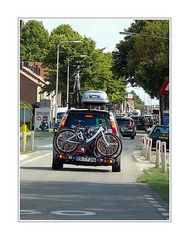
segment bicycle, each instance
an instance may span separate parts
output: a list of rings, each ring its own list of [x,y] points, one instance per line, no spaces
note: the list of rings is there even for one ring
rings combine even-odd
[[[82,131],[79,127],[77,127],[73,130],[74,129],[64,129],[59,131],[55,137],[53,143],[56,150],[59,154],[63,153],[70,154],[68,153],[73,153],[78,147],[90,149],[91,147],[93,150],[93,154],[98,158],[102,157],[101,156],[105,157],[109,157],[113,156],[116,157],[120,155],[122,150],[122,143],[120,139],[115,135],[109,132],[100,124],[99,128],[95,130],[91,128],[89,128],[85,127]]]

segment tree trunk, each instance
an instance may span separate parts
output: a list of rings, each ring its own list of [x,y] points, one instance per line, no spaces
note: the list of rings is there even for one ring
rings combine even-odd
[[[161,94],[159,99],[160,101],[160,109],[159,116],[160,120],[159,118],[159,124],[163,124],[163,118],[164,104],[164,98]]]

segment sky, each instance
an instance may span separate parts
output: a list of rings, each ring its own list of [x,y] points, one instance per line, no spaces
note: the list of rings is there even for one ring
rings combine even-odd
[[[134,21],[134,19],[128,18],[60,18],[41,18],[43,19],[37,18],[36,20],[42,21],[45,28],[50,32],[55,28],[62,24],[69,24],[76,31],[81,35],[92,38],[96,43],[96,48],[105,48],[104,52],[111,52],[115,50],[117,43],[124,39],[124,35],[119,34],[125,29],[129,28]],[[141,88],[137,87],[137,88],[128,87],[127,90],[129,92],[134,90],[139,97],[148,105],[155,105],[159,104],[159,100],[152,100],[148,94]]]

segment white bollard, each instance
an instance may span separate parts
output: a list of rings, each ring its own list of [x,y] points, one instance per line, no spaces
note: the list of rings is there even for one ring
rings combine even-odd
[[[142,152],[143,156],[145,156],[146,146],[146,137],[144,137],[146,136],[142,137]]]
[[[161,142],[162,141],[158,140],[156,142],[156,168],[160,168],[161,156]]]
[[[149,145],[149,137],[146,137],[146,145],[145,154],[145,158],[147,158]]]
[[[167,171],[166,164],[166,142],[162,142],[161,145],[161,164],[162,162],[161,167],[162,172],[166,173],[165,172]]]
[[[147,160],[151,161],[151,152],[152,144],[152,140],[153,139],[149,138],[148,143],[148,147],[147,156]]]
[[[31,146],[31,151],[34,151],[34,131],[31,131],[31,136],[30,140]]]
[[[22,152],[25,152],[26,150],[26,134],[27,133],[23,132],[22,133],[21,146]]]

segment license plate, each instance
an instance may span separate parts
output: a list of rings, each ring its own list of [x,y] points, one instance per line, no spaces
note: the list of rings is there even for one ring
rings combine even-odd
[[[166,140],[168,140],[168,137],[159,137],[159,139]]]
[[[96,162],[96,158],[87,157],[77,156],[76,155],[75,160],[83,162]]]

